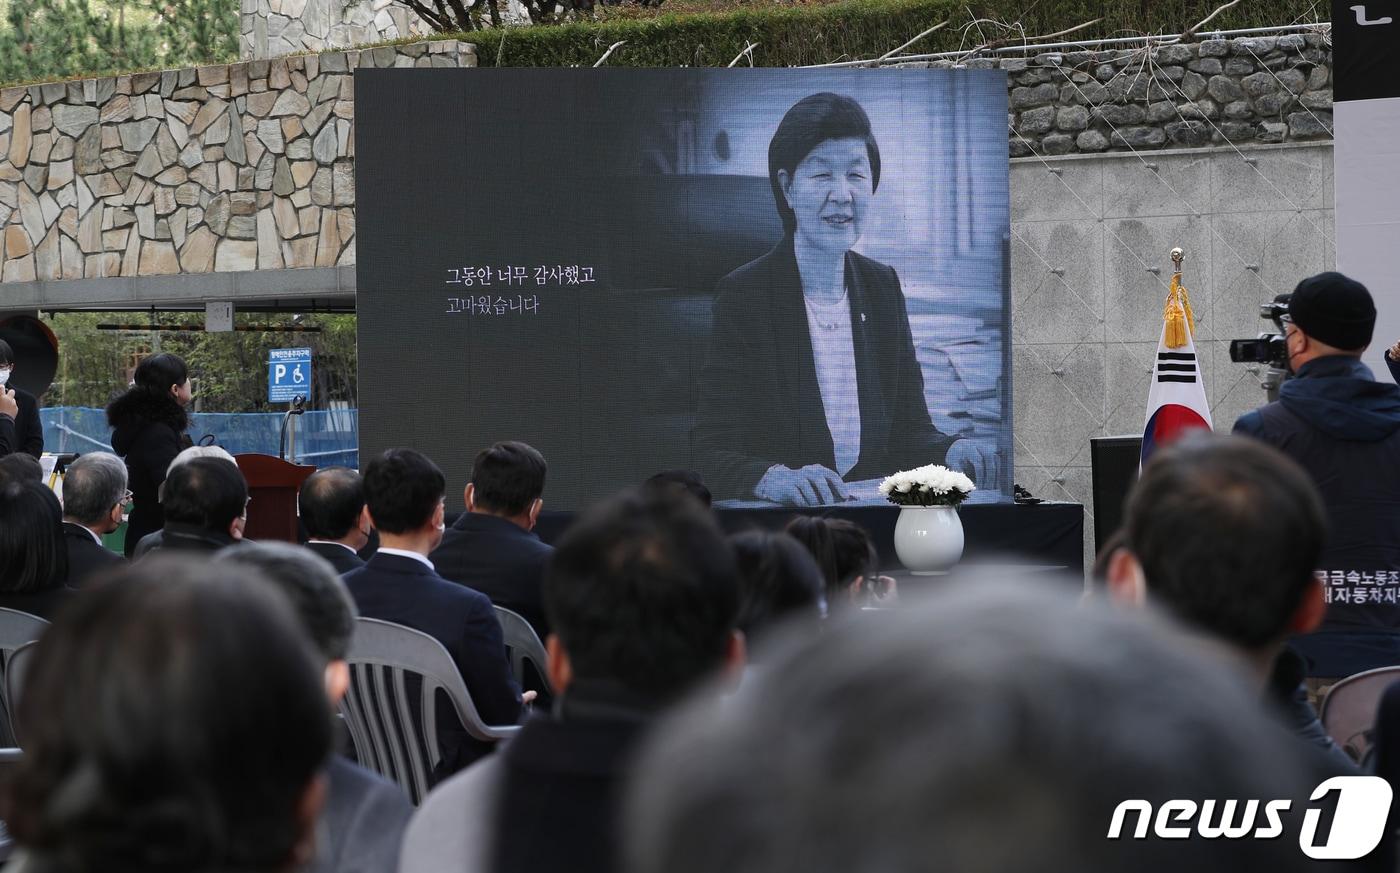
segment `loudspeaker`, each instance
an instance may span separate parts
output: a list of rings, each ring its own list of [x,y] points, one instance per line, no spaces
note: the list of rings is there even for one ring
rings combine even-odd
[[[1121,527],[1125,500],[1139,473],[1142,437],[1137,435],[1091,438],[1091,459],[1094,506],[1095,552],[1100,552],[1105,542]]]

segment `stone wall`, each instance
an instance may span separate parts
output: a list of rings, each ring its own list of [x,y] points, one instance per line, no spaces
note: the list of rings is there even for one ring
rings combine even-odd
[[[353,72],[356,67],[474,66],[474,46],[452,40],[5,89],[0,98],[0,283],[339,266],[354,263]]]
[[[240,20],[240,51],[243,59],[263,59],[303,52],[320,52],[429,34],[433,29],[405,6],[392,0],[242,0]]]
[[[1012,157],[1218,145],[1331,140],[1332,126],[1331,51],[1321,34],[1311,33],[1280,36],[1209,40],[1156,48],[1044,53],[1028,58],[975,59],[966,65],[972,68],[1000,68],[1008,71]],[[929,66],[948,67],[952,62],[935,62]]]

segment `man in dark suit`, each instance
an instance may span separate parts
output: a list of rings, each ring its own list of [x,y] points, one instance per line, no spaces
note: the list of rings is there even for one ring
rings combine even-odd
[[[124,562],[124,557],[102,545],[101,536],[116,530],[120,524],[124,507],[130,496],[127,490],[127,469],[122,459],[111,453],[96,452],[83,455],[68,465],[63,481],[64,537],[68,553],[69,574],[65,584],[72,588],[82,587],[93,575]]]
[[[18,409],[12,416],[14,420],[15,437],[10,451],[21,451],[38,458],[43,452],[44,444],[42,426],[39,416],[37,399],[27,391],[13,387],[13,396]],[[7,385],[15,369],[15,357],[12,347],[6,342],[0,339],[0,386]],[[4,408],[0,406],[0,413],[5,413]]]
[[[500,442],[480,452],[474,462],[471,482],[465,488],[466,511],[445,534],[442,544],[430,556],[441,576],[485,594],[494,604],[518,612],[533,626],[542,641],[550,633],[542,602],[541,582],[546,562],[554,550],[533,533],[541,508],[547,465],[542,453],[522,442]]]
[[[247,516],[248,495],[246,481],[237,465],[218,457],[201,456],[183,463],[173,464],[162,487],[162,503],[164,510],[164,523],[159,540],[144,551],[138,550],[139,555],[162,551],[211,552],[242,542]]]
[[[372,528],[365,502],[363,481],[358,472],[344,467],[331,467],[314,472],[303,484],[298,496],[300,518],[309,538],[304,547],[328,561],[338,573],[343,574],[363,566],[365,562],[356,554],[367,545]]]
[[[317,852],[304,873],[379,873],[396,869],[402,834],[413,809],[400,787],[335,753],[327,763],[328,791],[317,825]],[[264,542],[221,553],[218,560],[258,571],[250,577],[279,589],[287,595],[323,664],[326,689],[331,707],[337,706],[349,687],[350,675],[346,660],[355,627],[355,607],[344,584],[327,562],[289,543]]]
[[[533,699],[533,692],[522,696],[510,672],[500,626],[488,597],[439,576],[428,556],[441,541],[443,531],[445,479],[440,469],[423,454],[407,449],[391,449],[370,462],[364,473],[364,491],[371,520],[381,539],[380,549],[366,564],[343,577],[363,616],[399,624],[427,633],[443,644],[457,665],[480,716],[489,724],[504,725],[518,721],[522,703]],[[442,759],[434,775],[440,779],[488,753],[492,746],[470,738],[448,705],[439,708],[438,737]]]
[[[744,661],[744,644],[735,627],[739,606],[739,577],[732,552],[711,515],[690,497],[664,491],[626,494],[589,511],[565,536],[547,571],[543,588],[559,630],[548,641],[548,672],[561,696],[551,715],[531,717],[508,747],[430,793],[406,832],[399,873],[434,873],[446,870],[490,870],[502,873],[567,869],[576,873],[612,871],[622,866],[618,843],[622,791],[637,744],[657,715],[700,682],[725,670],[737,675]]]

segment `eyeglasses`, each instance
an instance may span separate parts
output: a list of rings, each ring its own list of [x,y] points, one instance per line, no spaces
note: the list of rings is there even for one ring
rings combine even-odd
[[[133,501],[134,497],[133,493],[129,490],[125,490],[123,496],[117,505],[127,506]]]

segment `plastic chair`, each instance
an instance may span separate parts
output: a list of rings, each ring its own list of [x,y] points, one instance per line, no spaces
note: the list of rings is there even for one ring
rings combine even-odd
[[[31,641],[16,649],[10,654],[6,666],[3,682],[4,698],[11,714],[11,732],[15,741],[19,746],[19,729],[14,715],[18,710],[20,704],[24,680],[34,650],[36,646],[36,641]]]
[[[48,626],[49,622],[30,614],[7,608],[0,608],[0,707],[3,711],[0,721],[0,746],[13,747],[18,745],[14,725],[14,706],[11,700],[9,675],[11,664],[17,651],[37,640]]]
[[[519,726],[489,726],[484,723],[453,660],[439,641],[426,633],[378,619],[358,618],[349,658],[351,684],[340,705],[360,764],[399,784],[416,806],[428,792],[430,776],[441,759],[436,735],[437,691],[445,692],[466,732],[480,741],[496,741],[517,733]]]
[[[1374,745],[1374,727],[1380,700],[1387,688],[1400,679],[1400,665],[1373,669],[1350,676],[1333,685],[1322,702],[1320,717],[1325,730],[1341,748],[1357,762],[1364,761]]]
[[[532,680],[539,681],[552,696],[554,690],[548,679],[546,650],[536,631],[523,616],[505,607],[494,606],[501,627],[513,677],[522,688],[530,687]]]
[[[15,845],[3,823],[0,821],[0,863],[9,861],[14,853]],[[17,763],[21,760],[22,754],[21,750],[17,748],[0,748],[0,770]]]

